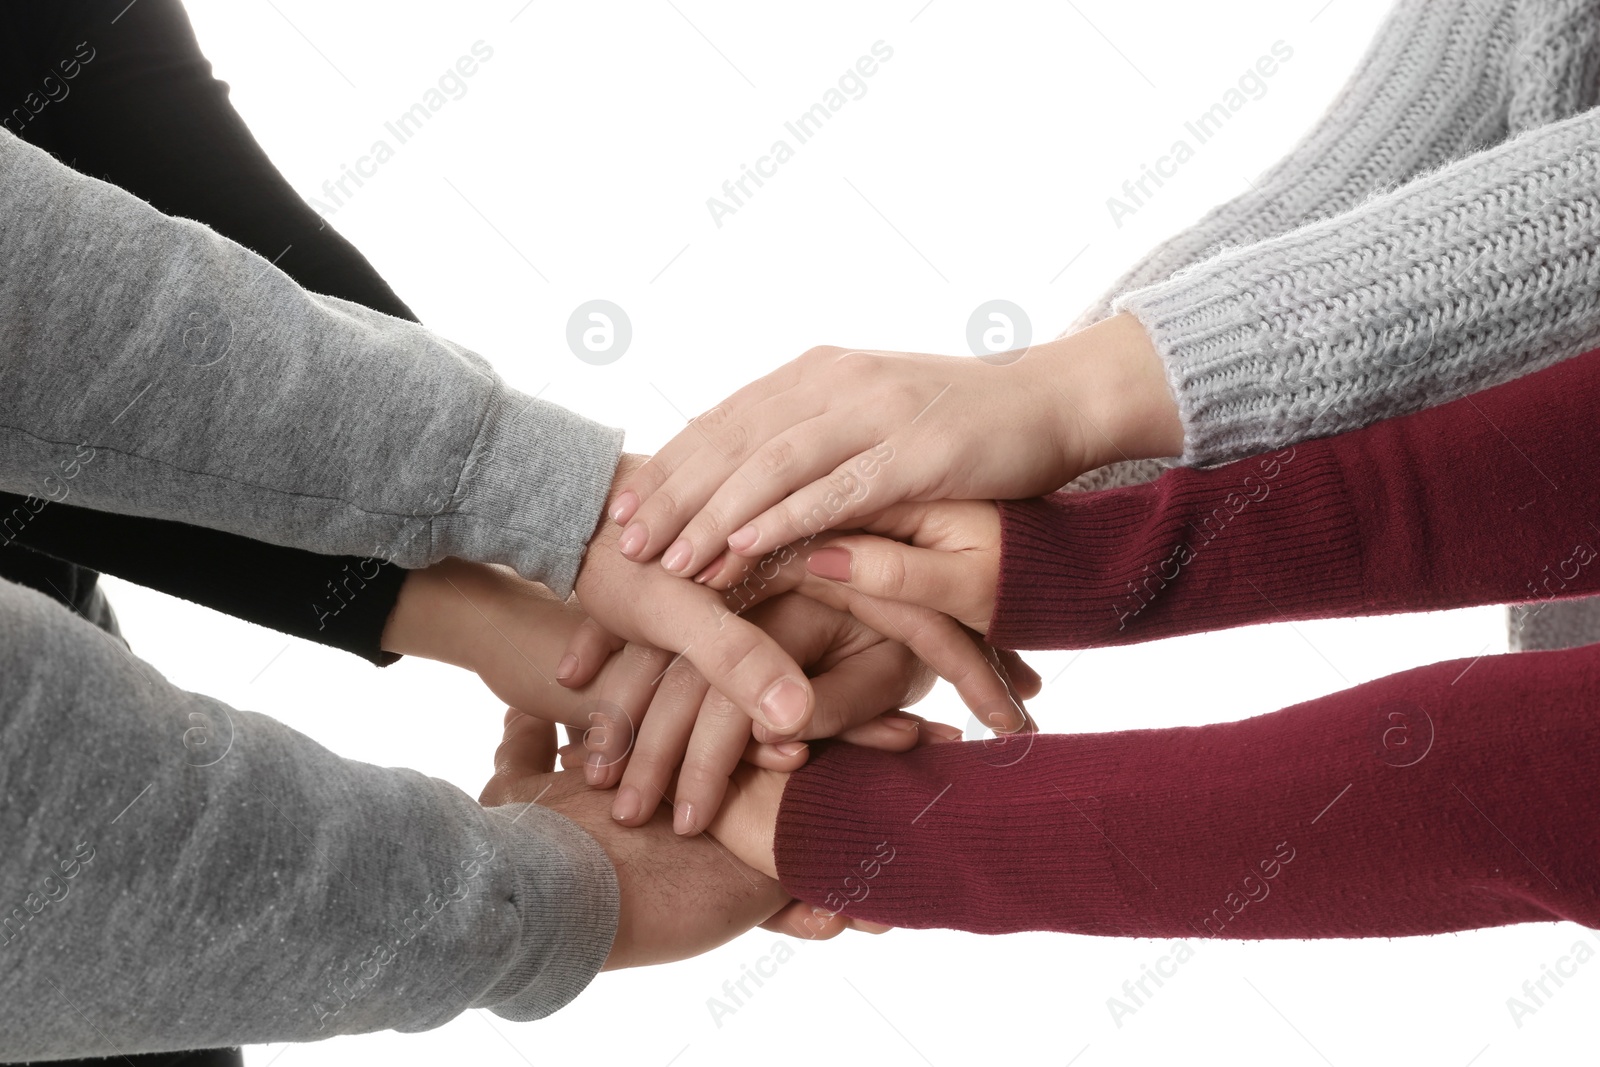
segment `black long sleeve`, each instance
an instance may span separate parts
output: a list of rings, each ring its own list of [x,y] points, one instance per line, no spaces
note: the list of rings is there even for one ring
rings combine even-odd
[[[306,288],[414,321],[415,317],[361,254],[303,202],[273,165],[228,101],[228,86],[213,77],[180,2],[168,0],[28,0],[0,8],[0,99],[17,103],[0,117],[5,127],[80,171],[121,186],[166,213],[199,221],[262,255]],[[405,573],[391,564],[373,559],[321,556],[184,524],[109,514],[0,493],[0,573],[85,610],[97,600],[93,568],[304,638],[347,650],[382,665],[396,658],[380,650],[381,633]]]

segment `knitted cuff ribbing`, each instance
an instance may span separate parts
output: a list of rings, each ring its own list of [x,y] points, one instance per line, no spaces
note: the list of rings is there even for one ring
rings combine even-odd
[[[1348,212],[1246,248],[1232,249],[1160,283],[1119,296],[1113,310],[1131,312],[1145,325],[1167,369],[1185,427],[1187,464],[1213,464],[1301,440],[1334,434],[1453,399],[1552,364],[1600,343],[1600,258],[1594,255],[1596,219],[1600,219],[1600,116],[1600,109],[1537,130],[1434,172]]]

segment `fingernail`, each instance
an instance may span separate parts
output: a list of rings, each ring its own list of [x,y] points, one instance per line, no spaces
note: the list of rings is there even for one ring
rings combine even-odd
[[[638,790],[631,786],[622,786],[619,790],[612,809],[613,818],[619,821],[627,821],[637,817],[641,809],[641,798]]]
[[[556,678],[560,681],[564,681],[572,677],[577,671],[579,664],[579,660],[574,654],[568,653],[560,660],[556,669]]]
[[[918,721],[897,716],[883,716],[883,722],[887,725],[898,730],[907,731],[916,731],[921,725]]]
[[[586,782],[591,785],[598,785],[605,775],[605,758],[602,753],[590,752],[585,759],[584,770]]]
[[[819,577],[835,581],[846,582],[850,580],[850,551],[842,548],[822,548],[811,553],[807,561],[807,568],[810,573]]]
[[[625,556],[632,558],[642,551],[648,539],[648,532],[641,524],[635,523],[627,528],[620,537],[618,545],[619,549]]]
[[[755,525],[747,525],[730,535],[727,541],[729,548],[736,552],[745,552],[756,544],[759,535]]]
[[[693,820],[694,812],[693,805],[688,802],[677,804],[674,813],[674,832],[680,835],[687,835],[695,832]]]
[[[726,558],[726,554],[720,554],[696,575],[692,581],[701,585],[719,571]]]
[[[662,559],[662,566],[670,572],[678,573],[687,567],[692,557],[693,547],[686,539],[679,539],[669,549]]]
[[[770,687],[760,702],[760,708],[768,726],[781,733],[787,733],[800,723],[805,714],[807,701],[804,687],[791,678],[783,678]]]
[[[786,757],[793,757],[804,753],[808,747],[805,742],[793,741],[776,744],[773,746],[775,751]]]
[[[622,493],[617,498],[610,513],[611,520],[618,525],[626,523],[638,509],[640,501],[637,495],[631,490]]]
[[[563,770],[571,769],[578,757],[579,747],[576,743],[571,743],[557,749],[559,764]]]
[[[925,730],[944,741],[950,742],[962,740],[963,734],[959,728],[947,724],[930,722],[925,724]]]

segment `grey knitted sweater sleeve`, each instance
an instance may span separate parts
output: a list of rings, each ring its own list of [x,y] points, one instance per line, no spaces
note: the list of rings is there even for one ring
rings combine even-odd
[[[179,520],[316,552],[375,556],[412,568],[452,556],[508,565],[564,594],[572,587],[584,545],[596,526],[620,450],[621,434],[505,386],[484,359],[421,328],[348,302],[309,294],[263,259],[196,223],[170,218],[120,189],[78,174],[0,130],[0,362],[7,383],[0,396],[0,488],[40,501],[68,501],[96,509]]]
[[[1185,462],[1208,464],[1347,429],[1463,395],[1577,353],[1595,342],[1600,283],[1593,254],[1600,224],[1595,207],[1596,96],[1600,91],[1600,4],[1593,0],[1403,0],[1391,12],[1353,75],[1317,126],[1249,190],[1149,254],[1078,320],[1074,329],[1123,308],[1144,321],[1166,363],[1187,431]]]
[[[391,1028],[409,1032],[439,1026],[470,1007],[488,1008],[515,1020],[546,1016],[576,996],[597,972],[610,950],[619,905],[614,871],[600,845],[564,816],[533,804],[485,810],[458,789],[418,773],[344,760],[270,718],[175,688],[109,635],[31,590],[0,582],[0,895],[0,1060],[109,1056],[236,1044],[307,1040]]]

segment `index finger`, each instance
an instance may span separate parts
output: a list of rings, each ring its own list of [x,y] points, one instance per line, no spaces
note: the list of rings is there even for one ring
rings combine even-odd
[[[694,454],[707,447],[717,427],[737,418],[753,406],[790,388],[798,379],[799,360],[794,360],[737,390],[723,401],[692,419],[654,455],[622,481],[617,499],[609,515],[618,526],[628,523],[641,505]]]

